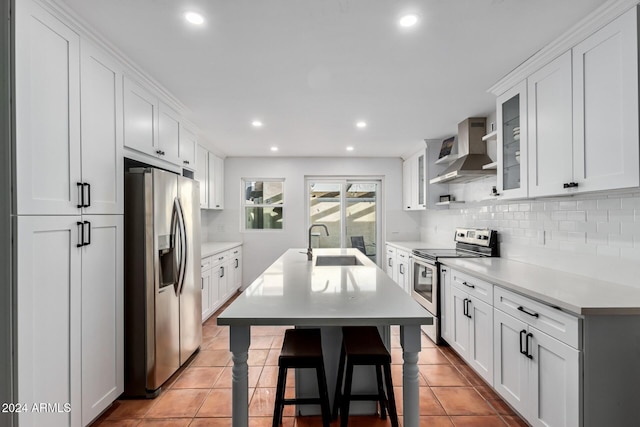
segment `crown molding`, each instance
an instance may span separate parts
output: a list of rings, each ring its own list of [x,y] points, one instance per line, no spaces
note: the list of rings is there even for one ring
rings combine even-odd
[[[166,103],[184,115],[189,115],[192,113],[190,109],[131,59],[99,33],[72,9],[60,0],[36,0],[40,5],[62,22],[80,35],[82,39],[88,40],[105,51],[122,65],[124,74],[147,87],[160,97],[162,101]]]
[[[618,17],[640,3],[638,0],[610,0],[599,7],[585,18],[565,32],[555,40],[538,51],[488,89],[487,92],[499,96],[518,83],[565,52],[569,50]]]

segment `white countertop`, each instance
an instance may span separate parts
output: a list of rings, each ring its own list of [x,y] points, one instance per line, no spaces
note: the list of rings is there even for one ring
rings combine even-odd
[[[312,325],[316,326],[416,324],[433,324],[432,316],[404,291],[376,265],[357,249],[314,249],[313,261],[307,261],[306,248],[288,250],[269,267],[218,317],[218,324],[225,325]],[[353,266],[315,266],[317,255],[355,255],[363,265]]]
[[[640,289],[615,283],[607,282],[587,277],[502,258],[448,258],[441,261],[445,265],[484,280],[525,295],[577,315],[626,315],[640,315]],[[604,264],[601,268],[608,268]]]
[[[204,258],[233,248],[242,245],[242,242],[203,242],[201,245],[201,257]]]

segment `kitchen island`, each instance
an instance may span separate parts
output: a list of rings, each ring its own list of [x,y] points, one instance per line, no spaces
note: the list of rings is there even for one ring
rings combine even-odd
[[[313,259],[308,262],[305,249],[289,249],[268,268],[218,317],[218,325],[230,325],[230,348],[233,356],[232,383],[232,414],[234,427],[248,427],[248,351],[250,343],[250,327],[256,325],[290,325],[298,327],[323,327],[323,350],[326,360],[337,360],[339,342],[335,346],[324,341],[324,328],[339,330],[340,326],[360,326],[371,325],[387,328],[391,325],[400,325],[401,343],[403,350],[403,425],[407,427],[419,427],[418,354],[421,348],[420,325],[432,324],[433,320],[430,314],[401,289],[376,265],[357,249],[315,249]],[[328,262],[338,261],[335,257],[351,257],[360,265],[315,265],[319,257]],[[329,372],[336,372],[337,366],[327,372],[329,384],[336,381]]]

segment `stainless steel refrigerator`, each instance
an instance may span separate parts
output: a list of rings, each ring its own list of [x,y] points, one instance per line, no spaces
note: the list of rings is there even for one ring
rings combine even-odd
[[[163,383],[184,364],[199,347],[202,341],[200,266],[201,251],[200,232],[199,182],[169,172],[149,167],[129,169],[125,174],[125,239],[125,396],[139,396],[154,397],[158,394]]]

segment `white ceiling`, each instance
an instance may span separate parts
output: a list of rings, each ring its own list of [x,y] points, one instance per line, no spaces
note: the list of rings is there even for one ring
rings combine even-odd
[[[602,0],[214,0],[62,0],[91,26],[191,109],[190,119],[199,127],[207,145],[229,156],[400,156],[426,139],[439,139],[456,133],[458,122],[469,116],[484,116],[495,110],[495,99],[485,91],[496,81],[606,1]],[[206,25],[196,29],[182,19],[186,10],[195,10],[205,15]],[[417,27],[401,30],[396,22],[404,13],[416,13],[421,17]],[[260,130],[250,125],[255,118],[265,122]],[[365,130],[354,127],[359,119],[369,123]],[[348,154],[344,149],[348,144],[356,148]],[[280,147],[276,154],[269,151],[272,145]]]

